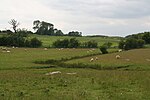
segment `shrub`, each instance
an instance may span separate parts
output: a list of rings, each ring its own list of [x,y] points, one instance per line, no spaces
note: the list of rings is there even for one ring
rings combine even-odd
[[[71,38],[69,42],[69,46],[68,44],[69,48],[75,48],[79,47],[80,43],[79,42],[76,38]]]
[[[62,48],[75,48],[79,47],[80,43],[79,44],[78,40],[75,39],[77,38],[72,38],[70,39],[58,40],[53,43],[53,47]]]
[[[81,47],[86,48],[97,48],[98,47],[98,43],[96,41],[92,40],[93,41],[90,41],[82,43]]]
[[[112,43],[111,42],[107,42],[102,45],[105,46],[107,49],[111,47],[112,45]]]
[[[31,39],[30,43],[30,47],[36,48],[41,46],[42,44],[42,42],[36,38],[32,38],[34,39]]]
[[[103,54],[107,54],[108,53],[107,48],[106,46],[102,46],[101,45],[100,50],[102,53]]]
[[[145,41],[141,39],[129,38],[124,41],[123,40],[119,42],[119,48],[121,49],[128,50],[138,48],[142,48],[144,46],[145,42]]]

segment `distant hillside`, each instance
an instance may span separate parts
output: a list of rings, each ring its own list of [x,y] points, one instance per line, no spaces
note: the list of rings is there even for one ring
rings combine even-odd
[[[29,37],[30,38],[36,37],[43,42],[43,46],[46,47],[48,47],[52,45],[52,43],[59,39],[63,39],[68,38],[66,39],[75,38],[81,42],[86,42],[92,40],[96,41],[97,43],[98,41],[98,46],[100,46],[107,42],[111,42],[112,44],[112,46],[118,46],[118,44],[120,40],[120,38],[118,37],[91,37],[87,36],[79,37],[65,36],[54,36],[42,35],[30,34]]]

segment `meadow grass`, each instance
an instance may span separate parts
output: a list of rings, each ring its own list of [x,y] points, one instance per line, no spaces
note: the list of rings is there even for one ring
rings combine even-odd
[[[33,34],[29,35],[29,39],[30,38],[36,37],[43,42],[43,46],[46,47],[51,47],[53,43],[54,42],[59,39],[64,39],[68,38],[66,39],[75,38],[81,42],[81,43],[93,40],[97,42],[98,44],[98,46],[100,46],[107,42],[111,42],[113,45],[111,46],[118,46],[118,44],[120,40],[119,38],[107,37],[86,37],[88,36],[78,37],[64,36],[54,36],[42,35],[38,35]]]
[[[65,49],[61,50],[57,49],[52,49],[44,50],[44,48],[17,48],[13,49],[11,48],[9,53],[4,52],[0,51],[0,100],[23,100],[21,99],[30,100],[136,100],[150,100],[150,83],[149,62],[143,59],[149,59],[149,55],[150,51],[149,49],[140,49],[123,52],[119,53],[115,53],[103,55],[98,55],[99,60],[92,62],[92,64],[100,64],[105,67],[110,66],[117,66],[118,64],[123,65],[133,65],[131,70],[126,70],[122,69],[118,70],[98,70],[87,68],[62,68],[61,65],[56,68],[49,68],[50,64],[35,64],[34,61],[45,61],[50,59],[59,60],[63,58],[70,58],[78,56],[85,56],[91,54],[96,54],[100,52],[97,48],[91,52],[86,52],[93,49]],[[88,57],[80,59],[76,59],[65,62],[70,64],[79,62],[84,63],[90,65],[91,63],[89,61],[91,57]],[[60,71],[62,74],[47,75],[45,74],[54,71]],[[115,59],[115,54],[119,54],[121,57],[121,59]],[[77,73],[73,75],[68,75],[67,73]],[[130,62],[125,61],[125,59],[130,59]],[[109,50],[112,52],[115,50]]]
[[[52,49],[44,50],[44,48],[18,48],[12,49],[11,47],[10,51],[11,51],[10,53],[2,52],[2,50],[0,50],[0,69],[9,69],[20,68],[33,67],[44,66],[46,65],[42,65],[33,63],[33,62],[38,61],[43,61],[51,59],[57,60],[61,60],[63,58],[69,58],[77,56],[83,56],[92,54],[99,53],[99,50],[97,49],[91,51],[93,52],[86,52],[92,49],[65,49],[61,50],[57,49]]]
[[[68,64],[80,63],[92,65],[101,65],[103,67],[110,67],[125,66],[125,65],[130,67],[124,69],[129,69],[144,70],[150,70],[150,49],[137,49],[133,50],[126,51],[115,53],[96,56],[87,57],[79,59],[77,59],[64,62]],[[91,57],[92,58],[96,59],[94,58],[98,57],[98,60],[94,60],[93,62],[90,62]],[[116,59],[116,55],[120,55],[121,57],[120,59]]]
[[[49,69],[41,69],[37,70],[33,69],[23,70],[6,70],[0,71],[0,96],[1,100],[12,99],[30,99],[41,100],[45,99],[50,100],[104,100],[146,100],[150,99],[150,85],[149,87],[150,80],[150,76],[149,71],[113,71],[101,70],[103,71],[88,69],[76,69],[56,68],[53,68]],[[58,70],[62,72],[61,74],[46,76],[45,74],[49,72],[56,71]],[[67,75],[68,72],[75,72],[78,74],[74,75]]]

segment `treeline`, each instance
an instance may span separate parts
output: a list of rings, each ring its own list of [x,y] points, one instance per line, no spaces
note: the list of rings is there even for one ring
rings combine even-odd
[[[8,46],[23,47],[35,47],[33,48],[38,47],[42,46],[42,42],[37,39],[38,38],[32,38],[30,41],[27,37],[27,34],[19,33],[14,33],[16,34],[11,34],[5,35],[1,37],[0,38],[0,46]]]
[[[72,38],[70,39],[60,39],[54,42],[52,46],[52,47],[59,48],[97,48],[98,47],[98,43],[94,41],[90,41],[84,42],[83,43],[79,42],[76,38]]]
[[[33,29],[36,31],[35,34],[43,35],[58,36],[82,36],[82,32],[74,31],[72,31],[67,34],[65,34],[60,30],[56,28],[55,28],[53,24],[43,21],[41,21],[37,20],[33,22]]]
[[[143,32],[145,33],[140,33],[126,36],[125,39],[120,41],[119,44],[119,48],[126,50],[134,49],[139,48],[143,48],[145,44],[150,44],[150,32]]]
[[[141,39],[145,41],[145,44],[150,44],[150,32],[146,32],[142,33],[134,34],[126,36],[126,38],[132,38],[137,39]]]

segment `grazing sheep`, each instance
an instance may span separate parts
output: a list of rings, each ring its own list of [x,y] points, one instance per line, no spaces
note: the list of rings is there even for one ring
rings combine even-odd
[[[69,75],[74,75],[78,73],[65,73]]]
[[[14,49],[16,47],[13,46],[12,48]]]
[[[94,60],[94,58],[92,58],[91,57],[90,62],[93,62]]]
[[[6,50],[7,52],[7,48],[5,47],[0,48],[3,50]]]
[[[122,49],[119,49],[118,52],[122,52]]]
[[[27,49],[23,49],[26,51],[27,51]]]
[[[120,59],[120,55],[116,55],[116,59]]]
[[[9,53],[11,52],[7,50],[6,52]]]
[[[51,72],[44,74],[46,75],[50,75],[57,74],[61,74],[61,72],[59,71],[54,71],[56,72]]]
[[[46,48],[44,48],[44,50],[49,50]]]
[[[96,57],[95,60],[98,60],[98,57]]]

